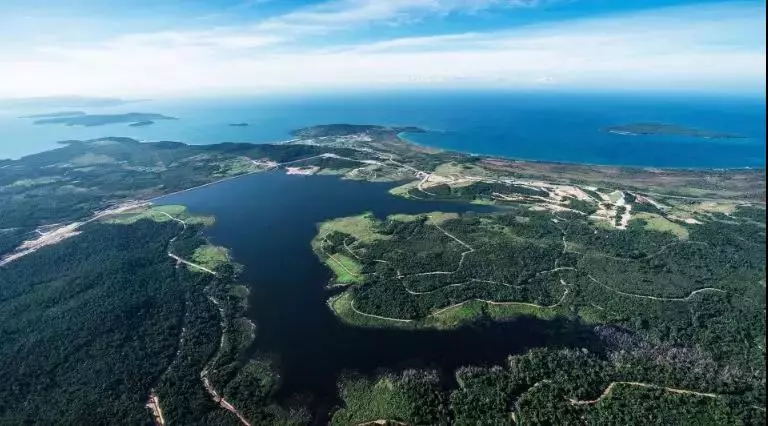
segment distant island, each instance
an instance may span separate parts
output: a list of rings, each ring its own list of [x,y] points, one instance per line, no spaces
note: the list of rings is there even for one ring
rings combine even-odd
[[[240,122],[242,123],[230,123],[229,126],[234,127],[245,127],[249,126],[249,124],[244,122]]]
[[[130,126],[144,126],[153,124],[157,120],[176,120],[177,118],[155,113],[140,113],[136,112],[119,114],[87,114],[77,111],[72,115],[62,115],[65,113],[59,113],[47,114],[47,118],[37,119],[33,124],[63,124],[69,126],[84,126],[88,127],[120,123],[131,123]],[[34,118],[32,115],[26,118]],[[42,117],[43,115],[37,116]]]
[[[608,127],[605,129],[607,132],[622,135],[634,136],[643,135],[658,135],[683,136],[710,139],[725,139],[744,138],[744,136],[730,133],[720,132],[698,129],[672,124],[648,122],[640,122]]]
[[[86,107],[100,107],[124,105],[131,103],[147,101],[149,99],[127,99],[107,97],[94,97],[72,95],[68,96],[51,96],[35,97],[13,98],[0,100],[0,108],[34,107],[47,108],[60,108],[73,107],[77,108]]]
[[[408,132],[409,133],[422,133],[426,131],[415,126],[395,127],[390,127],[374,125],[338,124],[327,124],[314,126],[296,130],[290,133],[295,136],[305,138],[338,136],[346,136],[364,134],[380,134],[387,133],[387,134]]]
[[[49,118],[70,117],[86,115],[86,113],[82,111],[61,111],[57,112],[27,115],[19,118]]]

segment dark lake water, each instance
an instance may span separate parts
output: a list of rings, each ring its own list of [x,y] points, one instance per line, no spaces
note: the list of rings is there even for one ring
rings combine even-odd
[[[503,362],[507,355],[521,352],[528,348],[552,344],[596,348],[596,341],[587,327],[568,321],[543,321],[527,318],[507,322],[480,324],[451,331],[416,331],[357,328],[343,325],[325,304],[330,292],[324,288],[332,275],[313,253],[309,243],[317,231],[316,223],[332,218],[353,215],[368,211],[380,218],[396,213],[491,211],[491,207],[445,202],[410,201],[392,196],[386,191],[394,185],[341,180],[330,176],[292,176],[277,172],[246,176],[160,199],[158,203],[187,205],[193,212],[216,215],[216,224],[206,231],[210,241],[231,248],[235,260],[246,266],[241,279],[251,287],[249,316],[257,323],[257,338],[252,349],[272,354],[278,359],[283,379],[281,396],[288,398],[298,394],[308,397],[318,414],[336,402],[336,381],[341,372],[349,369],[371,374],[382,368],[432,367],[448,373],[460,366]]]

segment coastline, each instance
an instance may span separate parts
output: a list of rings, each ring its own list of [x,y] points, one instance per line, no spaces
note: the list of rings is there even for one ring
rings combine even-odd
[[[561,161],[492,154],[480,153],[443,148],[436,146],[422,143],[408,137],[408,132],[401,132],[396,135],[403,142],[419,147],[431,150],[436,150],[446,152],[453,152],[474,157],[480,157],[519,162],[572,166],[609,167],[633,170],[659,170],[692,171],[696,172],[705,171],[742,171],[747,170],[764,171],[768,168],[768,164],[761,167],[747,166],[721,167],[712,167],[704,166],[700,167],[686,166],[657,166],[647,165],[596,163],[575,161]],[[423,133],[429,133],[433,131],[425,129]]]

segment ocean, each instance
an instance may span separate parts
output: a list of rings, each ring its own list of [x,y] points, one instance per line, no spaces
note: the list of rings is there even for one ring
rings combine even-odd
[[[208,98],[153,100],[102,108],[42,108],[19,110],[0,110],[0,158],[14,158],[54,148],[57,141],[112,136],[126,136],[145,141],[172,140],[195,144],[226,142],[274,142],[290,139],[290,130],[317,124],[340,123],[420,126],[429,132],[402,135],[415,143],[459,151],[531,160],[653,167],[720,168],[765,168],[766,132],[765,100],[761,98],[692,95],[574,94],[503,92],[423,92],[407,92]],[[91,114],[138,112],[159,113],[176,117],[180,120],[159,121],[150,126],[131,127],[124,123],[90,127],[32,124],[33,120],[18,117],[29,114],[55,112],[62,109],[84,111]],[[717,132],[738,134],[745,137],[734,139],[710,139],[680,136],[634,136],[608,133],[606,127],[639,122],[658,122]],[[248,126],[229,126],[234,123],[248,123]]]

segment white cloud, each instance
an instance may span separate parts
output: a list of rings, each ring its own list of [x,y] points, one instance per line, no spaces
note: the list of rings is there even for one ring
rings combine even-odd
[[[130,47],[137,45],[171,47],[249,48],[262,47],[299,40],[303,37],[314,36],[338,32],[347,32],[356,28],[379,24],[393,25],[416,22],[426,17],[440,16],[458,12],[471,13],[494,7],[511,8],[533,6],[542,0],[330,0],[330,1],[251,24],[237,27],[216,28],[203,31],[167,31],[148,33],[131,34],[109,41],[105,47],[114,48]],[[249,0],[237,6],[240,8],[250,8],[269,0]]]
[[[285,15],[245,29],[223,28],[192,32],[175,31],[130,35],[78,48],[45,47],[33,55],[27,53],[0,57],[0,96],[22,96],[67,93],[139,96],[347,88],[448,86],[455,87],[550,87],[611,89],[634,88],[656,88],[741,90],[765,87],[765,26],[763,8],[745,5],[736,7],[708,6],[677,8],[526,27],[513,30],[403,38],[359,45],[326,45],[321,48],[303,48],[294,40],[302,31],[331,31],[337,25],[385,20],[416,19],[423,13],[443,13],[489,7],[491,0],[409,1],[337,0],[325,6]]]
[[[389,24],[410,23],[428,16],[445,15],[457,12],[471,13],[494,7],[523,7],[536,5],[541,0],[333,0],[321,4],[265,21],[259,27],[265,29],[277,29],[285,31],[308,32],[326,32],[339,30],[354,26],[385,22]]]

